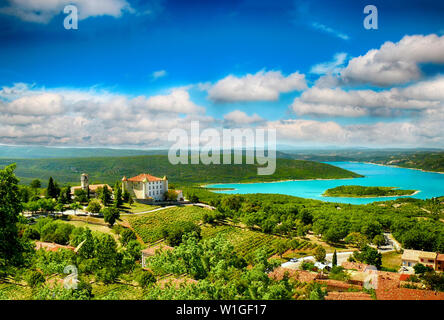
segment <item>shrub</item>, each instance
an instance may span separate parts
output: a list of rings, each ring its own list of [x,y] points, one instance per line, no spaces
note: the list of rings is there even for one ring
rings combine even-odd
[[[120,240],[122,244],[122,245],[126,246],[131,240],[137,240],[136,234],[130,229],[124,229],[120,234],[121,237]]]
[[[148,271],[142,271],[137,280],[138,283],[140,287],[144,288],[144,289],[148,287],[151,283],[155,283],[156,281],[156,279],[153,273]]]
[[[31,271],[28,276],[26,280],[27,283],[30,287],[34,288],[45,282],[45,279],[42,273],[38,271]]]

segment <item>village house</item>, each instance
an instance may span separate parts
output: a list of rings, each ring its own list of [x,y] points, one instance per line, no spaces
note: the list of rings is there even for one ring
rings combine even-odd
[[[165,194],[168,190],[168,180],[166,176],[162,178],[156,177],[146,173],[144,173],[131,178],[123,177],[122,182],[122,190],[127,191],[136,199],[140,200],[144,200],[165,201]],[[177,197],[177,201],[183,201],[183,196],[182,191],[178,190],[169,190],[176,193]]]
[[[402,256],[402,266],[409,267],[413,267],[417,264],[420,263],[424,265],[432,268],[436,271],[443,271],[444,267],[443,254],[418,250],[405,249]]]
[[[81,184],[80,186],[76,186],[71,188],[71,194],[74,195],[76,190],[83,190],[88,193],[90,197],[95,197],[97,193],[97,192],[100,188],[104,188],[106,186],[111,193],[114,190],[107,184],[96,184],[90,185],[89,182],[89,178],[88,174],[84,173],[81,176]]]

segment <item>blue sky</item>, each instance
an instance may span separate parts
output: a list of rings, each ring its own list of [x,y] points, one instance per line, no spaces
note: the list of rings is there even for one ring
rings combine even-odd
[[[159,127],[170,121],[166,127],[185,126],[187,120],[198,119],[207,126],[258,126],[277,129],[282,143],[324,145],[339,144],[369,146],[443,147],[443,139],[440,122],[431,124],[429,120],[443,121],[432,115],[440,112],[444,99],[440,96],[419,97],[414,88],[426,85],[432,93],[441,88],[444,59],[439,58],[444,40],[444,1],[371,1],[378,9],[378,30],[365,30],[363,25],[365,1],[158,1],[102,0],[102,7],[91,7],[86,0],[57,0],[52,8],[34,1],[0,0],[0,89],[0,120],[4,126],[0,136],[0,143],[10,144],[158,146],[164,143],[167,130],[161,134]],[[81,18],[78,30],[64,30],[63,6],[70,3],[77,5]],[[58,126],[66,121],[87,134],[81,138],[60,134]],[[114,139],[106,138],[118,128],[126,127],[129,132]],[[336,96],[344,95],[343,99],[332,104],[328,89]],[[377,59],[366,55],[372,48],[381,51]],[[405,129],[406,138],[403,142],[394,133]],[[395,49],[380,49],[387,42],[393,42]],[[115,105],[115,109],[97,112],[109,104]],[[123,110],[133,115],[132,120],[118,113]],[[350,62],[358,56],[365,57],[351,66]],[[150,128],[159,133],[147,139]],[[37,111],[28,111],[35,103],[39,103]],[[378,68],[388,69],[387,74],[378,72]],[[137,123],[137,128],[130,128],[131,121]],[[142,97],[144,102],[133,101],[137,97]],[[424,52],[413,57],[410,52]],[[41,106],[47,103],[50,111]],[[430,47],[430,56],[424,46]],[[183,103],[185,112],[179,112]],[[180,93],[171,98],[172,92]]]

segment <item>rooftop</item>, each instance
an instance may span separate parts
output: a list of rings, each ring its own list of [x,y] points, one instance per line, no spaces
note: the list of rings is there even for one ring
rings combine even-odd
[[[436,253],[434,252],[430,252],[418,250],[404,249],[403,255],[402,256],[402,260],[417,261],[418,261],[420,257],[430,259],[435,259],[436,257]]]
[[[75,249],[74,247],[70,246],[62,245],[54,243],[37,241],[36,240],[35,247],[36,250],[43,249],[47,251],[52,251],[54,252],[59,250],[60,249],[66,249],[74,251]]]
[[[145,180],[149,182],[152,182],[166,180],[166,177],[162,178],[156,177],[149,174],[143,173],[131,178],[127,178],[125,177],[124,176],[123,181],[138,182],[144,182]]]
[[[149,247],[141,251],[143,255],[147,255],[150,256],[155,255],[155,254],[157,250],[164,251],[164,250],[168,251],[173,250],[173,248],[169,246],[165,245],[154,245],[156,246]]]
[[[107,184],[93,184],[88,186],[90,191],[96,192],[95,191],[99,188],[103,188],[105,185],[111,192],[112,190],[112,188]],[[82,189],[82,187],[80,186],[74,186],[76,187],[72,187],[71,189],[72,193],[73,191],[78,189]]]

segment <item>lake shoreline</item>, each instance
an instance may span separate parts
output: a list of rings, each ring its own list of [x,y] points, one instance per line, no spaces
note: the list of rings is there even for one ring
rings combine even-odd
[[[435,171],[431,171],[418,168],[403,167],[395,165],[387,164],[383,164],[371,162],[363,161],[345,161],[343,162],[359,163],[363,163],[375,165],[382,166],[399,168],[404,169],[408,169],[420,171],[424,172],[433,173],[444,174],[444,172]]]
[[[277,183],[285,182],[304,181],[322,181],[343,180],[349,180],[354,179],[363,178],[366,176],[361,176],[363,177],[340,178],[334,178],[326,179],[322,178],[302,179],[294,179],[280,180],[274,181],[254,182],[245,182],[225,183],[213,183],[202,185],[200,185],[200,187],[210,189],[206,186],[212,185],[211,186],[219,185],[232,184],[248,184]],[[235,190],[237,189],[232,189]]]

